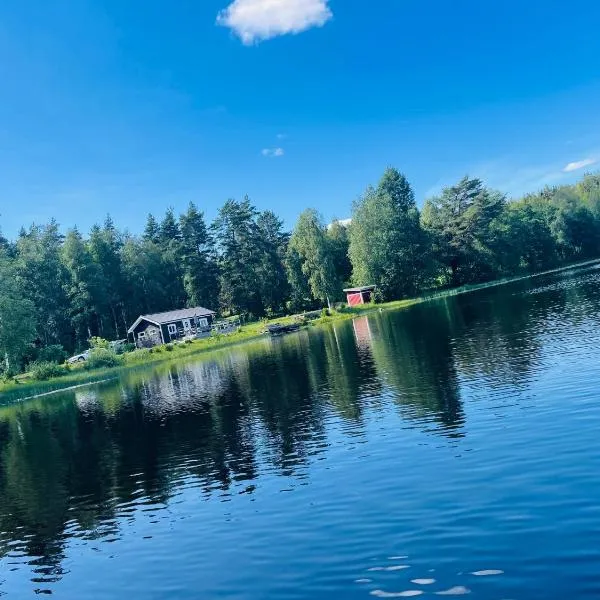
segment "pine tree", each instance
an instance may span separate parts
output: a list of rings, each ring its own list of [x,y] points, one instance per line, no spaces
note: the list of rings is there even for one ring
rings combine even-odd
[[[144,240],[156,243],[158,243],[161,229],[156,219],[153,214],[149,213],[147,219],[144,231],[143,238]]]
[[[189,305],[198,306],[214,309],[218,308],[218,274],[215,255],[215,247],[213,238],[206,226],[203,213],[199,211],[195,204],[190,202],[187,212],[181,215],[179,222],[182,240],[183,282]]]
[[[506,198],[501,194],[486,188],[480,180],[465,177],[454,186],[444,188],[441,195],[428,200],[423,208],[422,219],[423,225],[433,240],[437,259],[445,268],[449,275],[449,280],[452,285],[456,285],[484,280],[494,276],[493,234],[495,230],[492,226],[493,221],[501,215],[506,205]]]
[[[265,307],[272,315],[283,311],[289,295],[289,289],[284,262],[289,236],[283,232],[283,221],[276,216],[271,210],[260,213],[257,219],[258,238],[261,252],[258,280],[262,300]]]
[[[247,197],[242,201],[228,200],[220,210],[212,228],[217,244],[220,278],[220,304],[225,312],[249,314],[257,318],[265,314],[258,277],[262,258],[260,249],[258,228],[256,223],[257,212]]]

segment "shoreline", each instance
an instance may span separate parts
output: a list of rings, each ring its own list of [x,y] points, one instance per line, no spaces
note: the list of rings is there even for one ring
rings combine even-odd
[[[133,356],[124,359],[124,364],[115,367],[86,371],[79,369],[75,372],[65,376],[44,381],[30,380],[20,383],[0,384],[0,400],[21,402],[95,384],[118,377],[121,373],[181,359],[193,357],[259,340],[265,336],[264,330],[267,325],[277,323],[292,323],[298,314],[275,319],[251,323],[241,327],[240,331],[226,336],[219,336],[194,341],[188,344],[177,344],[172,351],[159,350],[149,354]],[[600,258],[536,273],[497,280],[489,282],[436,291],[414,298],[361,306],[344,309],[311,321],[301,328],[305,329],[319,327],[340,321],[353,319],[373,312],[405,309],[415,305],[442,298],[459,295],[580,268],[600,264]]]

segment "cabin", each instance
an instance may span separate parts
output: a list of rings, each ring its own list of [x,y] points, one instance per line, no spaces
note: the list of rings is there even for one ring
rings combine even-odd
[[[372,301],[376,286],[372,285],[370,286],[365,286],[353,288],[349,288],[342,290],[346,293],[347,301],[348,306],[354,306],[366,304]]]
[[[210,334],[215,315],[214,311],[201,307],[195,307],[153,314],[141,315],[128,330],[128,334],[139,348],[156,346],[191,337],[203,337]]]

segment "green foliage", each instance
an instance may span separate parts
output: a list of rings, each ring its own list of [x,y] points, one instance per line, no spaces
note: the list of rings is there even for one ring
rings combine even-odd
[[[170,343],[164,346],[164,350],[167,352],[172,352],[174,349],[174,345]]]
[[[350,283],[352,276],[352,266],[349,255],[349,238],[348,227],[335,219],[326,231],[335,271],[339,279],[344,286]]]
[[[161,231],[160,227],[156,219],[152,214],[148,214],[146,224],[144,230],[143,237],[144,241],[146,241],[154,243],[158,243]]]
[[[376,189],[369,188],[363,197],[354,204],[349,249],[349,253],[353,271],[353,283],[357,285],[377,285],[384,299],[388,300],[415,294],[426,274],[425,251],[425,237],[420,225],[414,194],[406,178],[395,169],[389,168],[385,172]]]
[[[424,227],[430,236],[435,256],[441,267],[443,274],[451,285],[459,285],[483,280],[494,276],[496,256],[494,252],[495,238],[494,222],[501,216],[506,206],[506,199],[501,193],[487,189],[480,180],[465,177],[454,186],[444,188],[441,195],[428,200],[423,210],[422,221]]]
[[[69,370],[65,366],[57,364],[56,362],[44,361],[37,361],[29,366],[29,371],[33,379],[40,381],[45,381],[52,378],[62,377],[68,374]]]
[[[17,269],[3,250],[0,250],[0,361],[3,365],[3,371],[10,373],[17,372],[21,369],[23,360],[35,338],[35,304],[29,299],[24,297],[24,290],[17,276]]]
[[[64,287],[68,302],[68,307],[66,314],[74,334],[75,339],[74,348],[83,348],[95,325],[96,317],[96,307],[101,297],[100,282],[100,271],[92,256],[86,243],[77,229],[73,229],[67,233],[61,251],[61,256],[67,276]]]
[[[195,204],[190,202],[187,212],[180,216],[179,222],[182,238],[183,285],[187,296],[187,303],[193,306],[202,306],[213,309],[217,309],[218,270],[215,257],[215,249],[214,240],[206,226],[203,213],[198,210]]]
[[[220,210],[212,229],[218,241],[220,279],[220,305],[225,312],[247,314],[260,317],[264,312],[257,275],[261,264],[258,250],[259,236],[256,221],[258,214],[247,197],[241,202],[229,199]]]
[[[285,255],[289,238],[289,234],[283,232],[283,221],[270,211],[266,211],[258,215],[257,223],[260,257],[260,262],[257,268],[257,282],[260,287],[260,295],[265,310],[272,314],[283,312],[289,293],[289,288],[284,263]]]
[[[110,342],[104,338],[98,337],[91,337],[89,340],[89,345],[91,349],[110,349]]]
[[[67,345],[69,341],[69,320],[65,309],[69,304],[65,290],[68,274],[62,261],[61,252],[63,240],[57,222],[53,220],[45,226],[32,225],[28,230],[21,230],[16,243],[16,256],[13,264],[22,296],[35,306],[35,310],[28,317],[34,321],[37,336],[43,345],[58,344]]]
[[[91,350],[87,359],[83,367],[88,370],[103,368],[109,368],[118,366],[122,363],[122,359],[113,351],[102,347],[98,347]]]
[[[61,362],[68,355],[84,349],[89,338],[124,339],[128,328],[139,315],[198,305],[220,310],[223,315],[238,314],[249,324],[240,335],[253,335],[254,320],[302,310],[319,310],[325,304],[340,300],[344,284],[376,284],[378,301],[428,294],[441,289],[476,285],[496,279],[543,270],[600,256],[600,174],[586,174],[577,184],[551,187],[510,202],[501,194],[486,187],[482,181],[466,177],[425,202],[420,215],[408,180],[396,169],[387,168],[376,187],[368,189],[354,205],[350,226],[335,221],[327,227],[314,209],[302,213],[290,235],[274,212],[259,212],[249,199],[226,201],[212,225],[206,223],[203,212],[192,202],[180,216],[171,208],[161,217],[149,215],[140,236],[119,231],[110,217],[83,236],[75,227],[63,235],[55,221],[22,229],[14,243],[0,235],[0,372],[11,375],[21,372],[28,362]],[[151,353],[128,346],[117,349],[133,362]],[[176,350],[196,348],[194,344],[177,346]],[[206,343],[222,343],[214,335]],[[105,341],[97,349],[108,350]],[[169,352],[160,348],[151,352]]]
[[[276,312],[282,309],[285,303],[288,288],[283,263],[287,236],[282,231],[282,221],[269,211],[260,214],[247,197],[242,201],[228,200],[221,209],[211,229],[217,243],[216,249],[218,256],[219,280],[219,303],[225,313],[247,315],[254,319],[264,316],[267,311]]]
[[[37,353],[36,362],[51,362],[59,364],[63,363],[67,359],[68,355],[63,346],[59,345],[51,345],[46,347],[42,347]]]
[[[340,294],[341,282],[335,270],[333,252],[320,216],[315,209],[307,209],[300,216],[290,239],[287,255],[287,265],[290,281],[294,289],[294,295],[299,298],[320,300],[329,304]]]

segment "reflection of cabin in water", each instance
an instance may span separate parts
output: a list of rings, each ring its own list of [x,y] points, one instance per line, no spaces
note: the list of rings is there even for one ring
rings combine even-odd
[[[128,330],[128,335],[132,336],[136,345],[140,347],[151,347],[190,337],[202,337],[210,335],[212,325],[215,315],[213,311],[200,307],[190,308],[140,316]]]
[[[347,302],[349,306],[354,306],[366,304],[370,303],[373,299],[374,294],[376,286],[372,285],[370,286],[365,286],[353,288],[348,288],[343,290],[346,294],[347,298]]]
[[[370,348],[372,341],[372,335],[369,318],[370,317],[364,316],[353,319],[352,323],[353,325],[354,334],[357,346],[360,349],[366,349]]]

